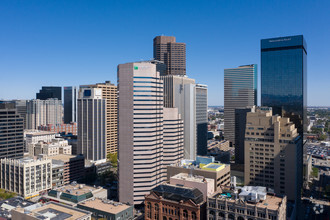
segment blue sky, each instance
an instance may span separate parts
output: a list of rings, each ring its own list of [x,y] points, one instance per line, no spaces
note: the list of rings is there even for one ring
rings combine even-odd
[[[176,36],[178,42],[185,42],[187,46],[187,70],[188,76],[209,87],[209,105],[223,105],[223,70],[241,65],[256,63],[260,66],[260,39],[273,37],[303,34],[308,44],[308,105],[323,105],[330,106],[330,52],[330,1],[323,0],[313,1],[276,1],[266,0],[227,1],[223,0],[211,1],[179,1],[107,0],[92,1],[54,0],[27,1],[1,0],[0,8],[0,99],[32,99],[42,85],[65,86],[102,82],[109,80],[116,83],[117,64],[150,59],[153,55],[153,38],[158,35]]]

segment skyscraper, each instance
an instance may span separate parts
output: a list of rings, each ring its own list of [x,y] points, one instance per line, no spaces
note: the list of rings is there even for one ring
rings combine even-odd
[[[224,71],[224,133],[225,139],[229,141],[232,146],[235,145],[235,109],[238,108],[250,106],[257,105],[257,65],[255,64],[240,66],[238,68],[226,69]]]
[[[97,162],[102,162],[106,160],[106,100],[102,98],[102,90],[97,88],[81,88],[79,92],[78,105],[78,136],[77,153],[85,155],[85,159]]]
[[[154,59],[157,60],[164,62],[166,65],[166,75],[185,75],[186,73],[186,44],[184,43],[178,43],[176,42],[176,38],[171,36],[158,36],[153,39],[154,54]]]
[[[145,62],[139,62],[122,64],[118,65],[118,90],[119,94],[118,107],[118,161],[119,187],[119,201],[132,204],[140,204],[144,201],[144,197],[151,189],[160,184],[166,179],[166,164],[171,164],[176,163],[183,157],[182,152],[183,145],[182,122],[176,108],[163,109],[163,82],[155,64],[146,60]]]
[[[169,75],[165,76],[160,77],[162,78],[164,85],[164,106],[169,108],[176,107],[184,122],[184,159],[196,159],[197,149],[197,140],[196,117],[196,87],[195,80],[184,76],[178,76]]]
[[[36,99],[44,100],[52,98],[57,98],[58,100],[62,100],[62,91],[61,93],[62,88],[61,87],[49,86],[43,86],[39,93],[36,93]]]
[[[73,86],[71,87],[64,87],[64,123],[67,124],[71,123],[72,122],[77,122],[77,104],[78,92],[77,87]]]
[[[106,83],[99,83],[92,85],[84,85],[79,87],[82,88],[100,88],[102,91],[102,98],[106,100],[106,150],[107,154],[117,152],[117,86],[116,86],[109,81],[104,82]]]
[[[303,36],[299,35],[297,36],[281,37],[261,40],[261,106],[270,106],[273,110],[273,114],[278,114],[282,116],[289,117],[292,122],[294,122],[299,133],[303,138],[304,124],[306,123],[307,87],[307,46]]]
[[[197,155],[199,155],[203,156],[207,154],[207,148],[208,130],[207,126],[208,122],[208,115],[207,111],[208,107],[207,96],[207,87],[206,85],[196,84],[196,116],[197,142]]]
[[[28,100],[27,103],[27,113],[26,120],[27,126],[26,124],[27,129],[38,129],[38,126],[51,124],[55,125],[62,124],[62,104],[61,100],[56,99],[52,99],[42,100],[37,99],[35,100]]]
[[[22,158],[24,149],[23,136],[23,130],[24,132],[23,123],[23,119],[17,112],[15,108],[15,103],[0,103],[0,150],[0,159],[7,158]]]

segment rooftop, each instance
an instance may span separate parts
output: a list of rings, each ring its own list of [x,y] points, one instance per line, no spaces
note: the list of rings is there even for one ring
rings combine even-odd
[[[202,166],[201,165],[201,169],[205,170],[214,171],[219,171],[225,168],[225,164],[217,163],[209,163],[209,164]]]
[[[39,219],[61,220],[74,220],[85,217],[86,216],[91,214],[90,212],[76,208],[75,208],[61,204],[50,202],[44,205],[40,205],[33,207],[29,208],[29,207],[24,209],[20,208],[16,209],[16,211],[23,213],[26,215]]]
[[[27,131],[25,132],[26,136],[34,136],[49,135],[54,135],[58,134],[56,132],[42,131],[36,130],[32,130],[34,131]]]
[[[76,155],[72,155],[58,154],[60,155],[48,156],[49,159],[56,160],[61,160],[65,162],[67,162],[71,160],[69,159],[82,157],[84,156]]]
[[[196,182],[205,183],[213,181],[213,179],[206,178],[202,176],[196,176],[190,175],[186,173],[179,173],[179,174],[172,176],[171,179],[174,178],[172,179],[188,180],[186,181]]]
[[[10,219],[11,217],[10,211],[15,208],[19,207],[23,207],[23,208],[36,204],[27,200],[25,200],[21,197],[14,197],[12,198],[0,201],[0,208],[1,206],[0,213],[0,219],[4,218],[5,219]]]
[[[246,202],[249,204],[257,206],[255,207],[277,210],[281,204],[283,200],[283,196],[275,196],[275,195],[271,193],[267,193],[266,187],[254,186],[245,186],[241,188],[238,187],[234,190],[231,189],[229,190],[224,189],[222,193],[218,193],[214,194],[214,198],[220,199],[223,200],[227,200],[235,202],[236,201]]]
[[[121,212],[131,207],[127,205],[122,203],[115,202],[108,200],[102,200],[98,198],[94,199],[91,199],[83,202],[78,205],[98,210],[112,214],[116,214]]]
[[[101,187],[96,187],[90,186],[83,184],[70,184],[66,185],[52,190],[56,191],[69,194],[78,196],[81,195],[91,192],[101,189],[104,189]]]
[[[184,200],[182,201],[192,200],[195,204],[199,204],[203,202],[203,193],[199,190],[196,188],[192,188],[188,187],[171,185],[167,184],[163,184],[158,186],[151,190],[151,191],[155,193],[156,195],[161,196],[165,199],[180,202],[178,201]]]

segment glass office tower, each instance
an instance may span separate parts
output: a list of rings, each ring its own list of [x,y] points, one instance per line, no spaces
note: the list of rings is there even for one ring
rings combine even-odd
[[[307,89],[306,83],[307,67],[307,48],[306,43],[302,35],[297,36],[281,37],[261,40],[261,105],[272,107],[273,111],[273,114],[278,114],[282,116],[289,117],[291,121],[295,123],[299,133],[303,138],[304,125],[306,122]]]

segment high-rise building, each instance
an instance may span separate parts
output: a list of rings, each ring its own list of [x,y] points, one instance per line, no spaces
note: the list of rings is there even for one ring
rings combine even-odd
[[[197,144],[197,155],[205,156],[207,154],[208,126],[207,128],[208,122],[208,115],[207,108],[208,110],[207,93],[207,87],[206,85],[196,84],[196,114]]]
[[[106,154],[118,152],[117,151],[117,86],[116,86],[109,81],[104,82],[106,83],[98,83],[94,85],[89,85],[79,86],[82,88],[100,88],[102,91],[102,98],[106,100]]]
[[[224,135],[226,140],[230,141],[230,145],[233,146],[235,145],[235,109],[238,108],[250,106],[257,105],[257,65],[255,64],[240,66],[238,68],[226,69],[224,71]]]
[[[303,137],[304,125],[307,119],[306,113],[307,99],[307,46],[303,35],[294,36],[265,39],[261,40],[261,105],[272,107],[273,111],[273,114],[278,114],[282,116],[289,117],[291,121],[295,123],[297,129],[301,137]]]
[[[165,165],[176,163],[182,158],[182,121],[177,109],[163,109],[163,82],[160,78],[160,74],[157,70],[156,64],[148,61],[129,63],[118,65],[118,122],[118,163],[119,185],[119,201],[132,204],[140,204],[144,202],[144,197],[150,190],[163,182],[166,177],[166,172]],[[170,132],[176,132],[171,134]]]
[[[273,115],[270,107],[258,107],[255,112],[248,112],[246,119],[245,148],[245,157],[244,180],[246,185],[262,186],[274,189],[276,194],[285,194],[288,198],[288,200],[294,200],[299,201],[301,192],[302,182],[300,177],[303,165],[298,162],[302,156],[302,148],[300,147],[302,140],[294,124],[288,118],[277,115]]]
[[[16,109],[18,114],[23,118],[24,123],[24,127],[26,130],[26,124],[27,126],[26,122],[27,106],[27,100],[14,100]]]
[[[61,100],[56,99],[52,99],[42,100],[37,99],[35,100],[28,100],[27,103],[27,114],[26,119],[27,125],[27,129],[38,129],[38,126],[52,124],[56,125],[58,124],[62,124],[62,105]]]
[[[177,108],[163,108],[163,114],[164,112],[163,119],[163,165],[166,166],[179,163],[183,159],[184,153],[184,124],[179,113]]]
[[[43,86],[41,90],[39,90],[39,93],[36,93],[36,99],[44,100],[51,99],[55,99],[62,100],[62,89],[61,87],[53,86]]]
[[[77,122],[77,104],[78,92],[77,87],[73,86],[71,87],[64,87],[64,123],[67,124],[71,123],[72,122]]]
[[[101,162],[106,160],[106,100],[102,98],[102,90],[97,88],[80,88],[78,102],[78,137],[77,154],[83,154],[87,160],[96,161]]]
[[[197,143],[196,117],[196,87],[195,80],[189,78],[185,76],[177,76],[169,75],[167,76],[162,76],[161,78],[164,84],[164,107],[169,108],[176,107],[184,122],[184,158],[193,160],[196,158],[197,150]]]
[[[23,134],[24,130],[23,125],[23,119],[17,112],[15,108],[15,103],[0,103],[0,150],[1,148],[0,155],[0,159],[5,158],[22,158],[24,149]]]
[[[166,65],[166,75],[185,75],[186,73],[186,44],[184,43],[178,43],[176,42],[176,38],[171,36],[156,36],[153,41],[154,55],[154,59],[160,61],[164,62]]]
[[[244,165],[244,143],[245,139],[246,123],[246,117],[248,112],[254,112],[255,110],[255,106],[251,106],[253,107],[249,107],[237,108],[235,110],[235,164],[239,164]]]

